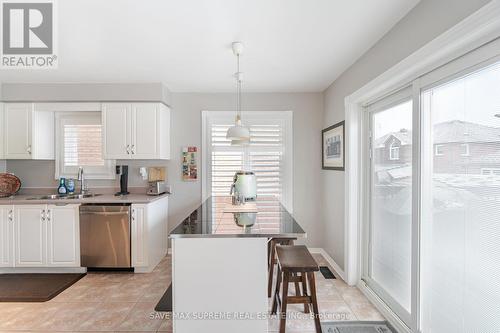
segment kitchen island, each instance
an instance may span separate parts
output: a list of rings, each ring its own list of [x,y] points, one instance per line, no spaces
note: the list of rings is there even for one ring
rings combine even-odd
[[[267,332],[268,318],[267,276],[268,269],[267,258],[267,244],[270,237],[306,237],[305,232],[286,209],[275,197],[259,196],[256,202],[240,206],[232,206],[230,197],[211,197],[206,200],[170,233],[172,244],[172,279],[173,317],[174,333],[195,332],[233,332],[250,333]]]

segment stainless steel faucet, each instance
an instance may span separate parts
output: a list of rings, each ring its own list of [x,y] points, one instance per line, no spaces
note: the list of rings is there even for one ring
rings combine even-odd
[[[88,192],[88,188],[85,180],[83,167],[81,165],[78,170],[78,180],[80,183],[80,194],[84,194]]]

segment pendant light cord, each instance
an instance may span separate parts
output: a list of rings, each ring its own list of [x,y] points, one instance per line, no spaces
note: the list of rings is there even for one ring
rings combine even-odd
[[[237,120],[240,120],[241,122],[241,85],[240,66],[240,56],[241,55],[237,54],[237,71],[236,75],[237,85]]]

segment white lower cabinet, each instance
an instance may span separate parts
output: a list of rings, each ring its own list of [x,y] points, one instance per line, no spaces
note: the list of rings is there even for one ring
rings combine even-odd
[[[15,267],[41,267],[46,266],[46,224],[45,211],[46,205],[22,205],[14,207],[14,235],[15,257]]]
[[[0,267],[80,267],[79,224],[79,205],[28,205],[0,206],[0,237],[2,241],[0,251]]]
[[[147,266],[148,262],[146,243],[147,245],[146,216],[146,206],[141,204],[142,205],[132,205],[131,230],[132,264],[133,267],[142,267]]]
[[[14,251],[13,242],[14,238],[13,234],[14,230],[13,223],[13,206],[0,206],[0,267],[13,267],[14,263]]]
[[[47,258],[47,266],[54,267],[80,267],[80,241],[79,218],[79,205],[68,205],[64,206],[48,205],[47,208]]]

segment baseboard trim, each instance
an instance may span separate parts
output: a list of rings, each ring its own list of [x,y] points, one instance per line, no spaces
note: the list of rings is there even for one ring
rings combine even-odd
[[[329,254],[322,248],[308,248],[311,253],[314,253],[321,254],[327,261],[332,267],[335,271],[342,279],[343,280],[347,282],[345,273]]]
[[[84,267],[70,267],[66,268],[62,267],[42,267],[38,268],[34,267],[33,268],[29,267],[17,267],[15,268],[0,268],[0,274],[5,274],[28,273],[82,273],[86,273],[87,269]]]
[[[392,327],[399,333],[412,333],[409,327],[404,323],[401,320],[377,295],[368,287],[364,281],[360,281],[357,286],[358,288],[368,299],[382,314],[387,320]]]

